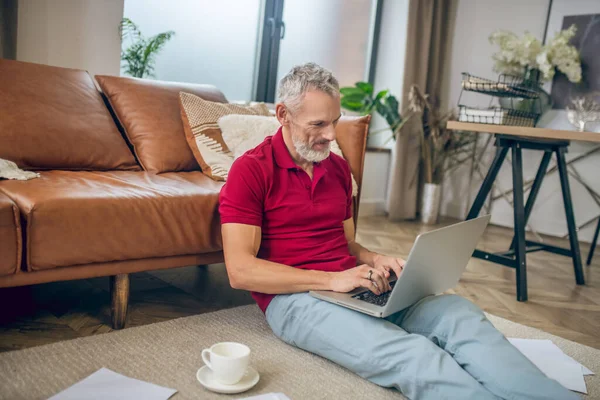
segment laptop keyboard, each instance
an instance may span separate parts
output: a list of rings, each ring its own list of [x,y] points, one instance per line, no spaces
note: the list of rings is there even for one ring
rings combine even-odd
[[[375,294],[370,291],[363,292],[353,296],[353,298],[364,301],[379,306],[385,306],[392,292],[391,290],[383,294],[379,295]],[[393,288],[397,281],[394,281],[389,284]]]

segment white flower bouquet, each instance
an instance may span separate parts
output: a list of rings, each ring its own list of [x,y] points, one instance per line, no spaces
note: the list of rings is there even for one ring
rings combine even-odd
[[[577,83],[581,81],[581,64],[578,51],[573,45],[569,44],[570,39],[575,36],[577,28],[573,25],[567,29],[560,32],[544,47],[539,40],[527,32],[521,38],[512,32],[506,31],[497,31],[491,34],[489,38],[490,43],[499,46],[500,50],[492,55],[495,61],[494,72],[522,76],[527,80],[539,79],[541,81],[550,81],[554,76],[556,69],[566,75],[570,82]]]

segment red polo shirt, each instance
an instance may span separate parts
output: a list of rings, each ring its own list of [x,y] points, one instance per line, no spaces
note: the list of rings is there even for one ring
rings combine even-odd
[[[350,170],[346,160],[332,153],[323,161],[314,165],[312,182],[307,173],[295,164],[285,144],[281,129],[273,136],[269,136],[260,145],[241,156],[233,163],[226,182],[220,193],[220,207],[221,223],[237,223],[258,226],[263,230],[261,244],[258,254],[259,258],[298,268],[326,271],[342,271],[356,266],[356,258],[350,255],[343,227],[343,221],[351,217],[352,189]],[[274,295],[253,292],[252,296],[264,313]]]

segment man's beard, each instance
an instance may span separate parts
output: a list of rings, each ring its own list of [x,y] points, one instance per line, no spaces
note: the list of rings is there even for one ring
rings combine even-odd
[[[298,154],[305,160],[311,162],[320,162],[328,158],[330,153],[329,143],[327,140],[327,148],[323,150],[313,150],[309,144],[304,142],[299,136],[292,134],[292,140],[295,148]],[[316,143],[321,143],[320,141]]]

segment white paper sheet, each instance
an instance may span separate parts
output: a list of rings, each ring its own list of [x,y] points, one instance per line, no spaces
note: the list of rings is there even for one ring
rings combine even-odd
[[[290,400],[285,394],[281,393],[269,393],[267,394],[263,394],[242,399],[240,400]]]
[[[584,375],[594,375],[594,372],[590,370],[566,354],[555,344],[550,340],[521,339],[515,338],[509,338],[508,340],[522,352],[542,354],[551,354],[557,358],[560,358],[580,364]]]
[[[549,377],[556,380],[565,387],[571,390],[587,394],[587,391],[584,379],[584,374],[592,374],[594,373],[567,355],[557,346],[551,340],[543,340],[521,339],[509,338],[508,340],[518,349],[543,372]]]
[[[65,390],[50,398],[49,400],[127,400],[131,399],[166,400],[178,391],[177,390],[163,387],[154,384],[124,376],[106,368],[101,369]]]

